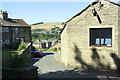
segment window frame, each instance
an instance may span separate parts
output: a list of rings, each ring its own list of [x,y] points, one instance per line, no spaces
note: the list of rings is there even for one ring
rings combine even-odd
[[[2,32],[9,32],[9,30],[10,32],[9,27],[2,27]]]
[[[26,42],[26,37],[22,37],[19,39],[23,42]]]
[[[10,39],[6,39],[4,42],[4,44],[5,44],[9,45],[10,43]]]
[[[90,29],[89,27],[89,47],[93,47],[91,46],[96,47],[112,47],[113,45],[112,46],[113,38],[113,28],[111,27],[104,27],[106,28],[102,27],[97,27],[99,28],[95,27],[91,27]],[[110,46],[105,45],[106,42],[105,41],[107,37],[103,37],[105,38],[101,37],[100,36],[97,38],[101,39],[99,41],[100,41],[98,45],[97,44],[93,45],[95,44],[92,44],[91,40],[92,42],[91,38],[92,39],[91,29],[101,29],[102,32],[102,29],[111,29],[110,37],[111,41],[111,42]],[[102,38],[103,38],[104,40],[104,44],[102,46],[101,41]],[[99,32],[98,31],[98,33],[99,33]]]
[[[18,34],[19,34],[19,28],[17,26],[15,29],[15,33]]]
[[[15,43],[18,44],[20,44],[20,38],[18,37],[15,38]]]

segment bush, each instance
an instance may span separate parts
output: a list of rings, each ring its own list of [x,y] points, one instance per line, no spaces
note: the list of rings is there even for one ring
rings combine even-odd
[[[57,51],[57,48],[51,48],[53,49],[49,49],[49,51]]]
[[[11,56],[9,64],[9,67],[16,68],[21,68],[26,66],[26,62],[27,62],[25,57],[24,56],[20,56],[16,54],[15,54],[11,55]]]
[[[48,51],[48,49],[40,49],[43,51]]]
[[[61,48],[59,46],[58,51],[61,51]]]
[[[21,41],[21,45],[20,43],[19,46],[17,50],[19,51],[27,48],[25,47],[27,46],[26,43],[22,42]]]
[[[57,48],[54,48],[54,51],[57,51]]]

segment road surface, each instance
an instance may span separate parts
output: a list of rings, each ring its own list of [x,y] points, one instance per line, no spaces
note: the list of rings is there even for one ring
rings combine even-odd
[[[83,71],[79,69],[68,68],[61,64],[60,64],[57,62],[56,61],[54,58],[54,54],[52,53],[48,53],[50,52],[46,53],[47,55],[42,58],[34,58],[33,65],[38,67],[38,73],[40,78],[93,78],[92,80],[120,80],[120,79],[118,79],[118,75],[119,76],[117,72],[111,71],[113,72],[105,72],[91,71],[85,70],[87,71]]]
[[[44,53],[46,54],[47,54],[47,55],[41,58],[34,58],[34,64],[33,65],[38,67],[38,71],[39,75],[42,75],[47,73],[59,71],[63,71],[72,69],[74,68],[68,68],[61,64],[57,62],[54,58],[54,53],[52,54],[51,52],[49,56],[49,53]]]

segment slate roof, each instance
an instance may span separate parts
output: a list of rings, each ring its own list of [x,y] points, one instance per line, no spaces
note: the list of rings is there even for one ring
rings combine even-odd
[[[31,27],[22,19],[14,19],[8,18],[8,20],[5,20],[0,18],[0,25],[3,26],[7,26],[16,27],[14,26],[19,27]]]

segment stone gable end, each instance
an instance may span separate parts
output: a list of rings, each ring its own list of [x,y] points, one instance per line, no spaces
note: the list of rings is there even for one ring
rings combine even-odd
[[[100,9],[100,4],[98,3],[94,5],[92,5],[79,15],[73,18],[69,21],[67,22],[65,27],[61,35],[61,50],[62,48],[61,55],[61,60],[66,66],[79,67],[83,68],[84,69],[92,68],[97,69],[116,69],[118,68],[118,64],[116,64],[116,58],[119,59],[120,57],[120,25],[118,24],[120,20],[119,11],[120,7],[111,3],[106,1],[103,1],[101,2],[102,6]],[[97,47],[99,46],[90,46],[90,29],[92,29],[93,28],[111,28],[112,30],[112,46],[110,47],[104,46]],[[96,12],[99,17],[99,18],[96,16],[94,16],[94,8]]]

